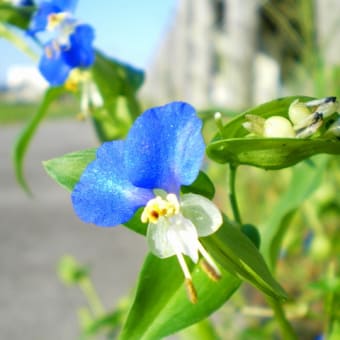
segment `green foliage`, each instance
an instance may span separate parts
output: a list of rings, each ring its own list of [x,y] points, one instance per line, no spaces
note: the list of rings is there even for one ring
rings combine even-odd
[[[271,101],[250,109],[232,118],[235,114],[229,109],[223,110],[223,117],[230,119],[224,126],[218,121],[219,130],[207,147],[207,154],[212,161],[222,164],[229,163],[230,169],[229,199],[235,222],[225,217],[221,228],[214,234],[199,240],[212,257],[221,271],[221,278],[215,282],[207,275],[209,271],[201,260],[197,264],[187,261],[193,284],[197,291],[198,301],[195,305],[189,300],[182,272],[175,256],[163,260],[150,254],[146,258],[139,276],[133,302],[127,300],[112,311],[106,312],[90,280],[88,267],[80,265],[72,256],[63,256],[58,267],[58,275],[65,284],[78,286],[87,298],[89,305],[80,312],[82,329],[81,338],[95,336],[102,332],[107,334],[108,339],[160,339],[186,328],[181,339],[219,339],[219,334],[206,318],[227,302],[238,289],[243,281],[247,281],[257,289],[250,303],[261,301],[256,294],[261,293],[273,310],[285,339],[295,339],[294,331],[287,318],[281,303],[291,296],[303,299],[306,312],[303,317],[324,322],[324,333],[332,340],[338,339],[340,332],[340,281],[336,265],[338,258],[337,236],[339,208],[335,193],[327,203],[328,209],[316,202],[304,215],[305,221],[293,229],[292,219],[304,203],[319,187],[332,155],[340,155],[340,138],[326,137],[319,131],[308,139],[296,138],[274,138],[252,137],[243,126],[247,115],[255,115],[266,119],[272,116],[288,117],[288,107],[297,98],[304,103],[312,97],[292,96]],[[100,141],[109,141],[125,138],[131,125],[142,111],[136,95],[144,80],[144,72],[96,51],[95,63],[80,76],[73,89],[80,102],[88,104],[85,110],[90,116]],[[315,39],[317,31],[313,15],[314,6],[312,1],[298,1],[293,12],[285,2],[272,0],[265,3],[262,8],[262,13],[288,45],[294,48],[294,54],[288,49],[282,53],[302,61],[306,76],[311,78],[310,85],[319,93],[337,89],[339,66],[326,64]],[[263,223],[259,223],[259,229],[252,224],[243,224],[237,201],[235,184],[236,170],[239,165],[248,165],[268,170],[273,170],[292,167],[290,182]],[[13,147],[13,159],[17,180],[25,191],[31,192],[24,176],[24,162],[26,153],[32,139],[40,124],[47,115],[52,115],[53,107],[70,89],[67,85],[63,87],[48,88],[39,106],[19,104],[12,108],[5,103],[1,105],[0,122],[11,122],[29,116],[23,110],[35,110]],[[71,153],[42,162],[46,171],[59,185],[71,192],[87,166],[96,156],[96,148]],[[286,288],[287,282],[293,285],[300,272],[292,272],[288,263],[289,279],[277,264],[284,242],[289,236],[293,239],[289,249],[305,258],[308,254],[313,259],[313,271],[319,262],[327,265],[329,272],[307,287],[304,281],[299,289]],[[28,28],[34,7],[17,7],[1,2],[0,7],[0,36],[6,39],[24,53],[36,60],[36,56],[30,45],[17,32]],[[204,172],[200,172],[195,182],[181,188],[181,193],[194,193],[202,195],[212,200],[220,183],[211,180]],[[258,319],[261,327],[252,327],[240,331],[241,339],[270,337],[274,332],[260,315]],[[145,237],[148,225],[141,223],[142,207],[124,226]],[[317,318],[312,310],[315,300],[301,295],[308,294],[308,288],[323,301],[323,315]],[[98,105],[84,89],[93,85],[103,103]],[[216,110],[209,108],[198,113],[205,124]],[[254,209],[263,202],[253,202],[250,194],[247,208]],[[79,109],[62,102],[63,111],[74,111]],[[325,216],[331,223],[323,227],[319,219]],[[254,183],[258,190],[263,190],[262,183]],[[331,170],[335,178],[338,172],[337,166]],[[285,78],[289,74],[282,66],[282,74]],[[314,237],[310,246],[306,235]],[[269,195],[265,197],[269,201],[273,198]],[[274,273],[283,280],[274,277]],[[206,163],[208,170],[211,163]]]
[[[271,269],[275,268],[275,263],[278,257],[282,242],[282,241],[288,230],[290,220],[296,211],[301,205],[320,185],[323,173],[327,164],[328,158],[326,155],[314,160],[315,163],[312,165],[306,162],[296,165],[292,170],[292,175],[290,183],[286,191],[281,197],[273,209],[271,214],[263,227],[262,248],[262,252],[267,262]]]
[[[84,326],[80,339],[87,339],[90,337],[96,336],[101,333],[106,332],[106,333],[116,335],[120,328],[122,323],[122,319],[124,318],[126,313],[125,309],[118,308],[117,310],[113,311],[93,320],[88,321]],[[111,339],[110,335],[106,338]]]
[[[48,174],[59,184],[67,190],[71,192],[75,185],[79,180],[81,175],[85,169],[88,164],[95,159],[96,152],[96,148],[71,153],[60,157],[49,160],[43,162],[44,167]]]
[[[250,114],[257,115],[266,118],[275,115],[282,116],[287,118],[289,105],[297,98],[299,98],[304,101],[311,98],[302,97],[287,97],[269,102],[242,113],[226,124],[220,134],[216,136],[212,142],[207,146],[207,152],[210,158],[219,163],[230,163],[236,166],[240,164],[245,164],[267,169],[282,169],[293,165],[314,155],[322,153],[335,154],[340,154],[340,142],[335,139],[324,139],[320,138],[314,139],[282,138],[262,138],[252,137],[246,138],[247,132],[242,125],[245,121],[245,115]]]
[[[240,164],[256,166],[268,170],[276,170],[292,166],[303,160],[320,153],[336,154],[340,154],[340,142],[336,140],[309,140],[301,139],[273,138],[240,139],[227,139],[210,144],[209,149],[209,156],[215,160],[222,163],[229,162],[233,164]]]
[[[192,304],[187,298],[184,284],[183,275],[178,265],[176,257],[172,257],[165,259],[160,259],[150,254],[146,259],[140,274],[136,296],[119,339],[141,339],[160,339],[205,318],[224,303],[234,292],[240,286],[240,280],[235,277],[226,271],[222,269],[222,277],[220,281],[214,282],[208,278],[205,272],[200,269],[198,265],[191,267],[193,282],[197,289],[198,299],[197,304]]]
[[[73,256],[65,255],[60,259],[57,270],[59,278],[66,284],[71,285],[79,284],[81,281],[88,277],[88,268],[81,266],[76,260]]]
[[[7,25],[0,22],[0,37],[5,39],[9,41],[11,43],[17,48],[24,53],[30,57],[34,60],[38,59],[37,58],[36,54],[34,52],[31,47],[27,42],[27,41],[18,35],[13,31],[12,27]],[[0,10],[0,15],[1,13],[1,8]]]
[[[0,125],[19,124],[23,124],[29,121],[34,114],[38,111],[40,103],[22,102],[17,102],[7,101],[3,100],[5,101],[0,101]],[[76,114],[79,110],[77,102],[70,97],[65,97],[52,103],[48,110],[48,114],[46,119],[56,120],[63,119],[74,119]]]
[[[104,102],[104,106],[94,111],[93,120],[98,135],[101,141],[106,141],[121,138],[126,134],[132,122],[140,113],[140,107],[136,97],[136,92],[140,87],[144,80],[144,73],[139,70],[108,57],[97,51],[95,62],[92,68],[92,75],[98,87]]]
[[[241,227],[241,231],[251,240],[257,249],[259,249],[260,248],[261,238],[260,234],[258,230],[254,225],[250,224],[243,224]]]
[[[266,294],[279,300],[283,300],[286,298],[286,294],[279,284],[276,282],[268,268],[262,256],[251,240],[242,232],[225,219],[222,227],[214,234],[206,238],[202,238],[202,243],[213,257],[222,267],[235,275],[252,284]]]
[[[22,29],[26,29],[27,28],[30,21],[31,16],[34,11],[34,7],[16,7],[12,6],[9,4],[0,4],[0,22],[2,22],[7,23]]]
[[[200,171],[199,175],[196,179],[191,185],[187,186],[182,186],[181,191],[183,193],[193,193],[204,196],[205,197],[209,199],[213,199],[215,192],[215,188],[211,180],[210,179],[204,172]]]
[[[271,273],[258,249],[260,238],[257,228],[250,224],[243,225],[239,229],[225,218],[223,226],[214,234],[200,240],[204,246],[217,262],[222,272],[222,279],[217,282],[211,281],[200,267],[192,264],[189,266],[198,295],[198,302],[195,306],[188,300],[182,274],[175,257],[161,260],[150,254],[146,259],[138,281],[136,295],[121,333],[121,339],[147,339],[164,337],[202,320],[225,303],[240,285],[242,280],[246,280],[265,294],[277,301],[286,299],[286,294]],[[318,186],[329,157],[324,156],[311,162],[301,163],[294,167],[290,187],[277,204],[262,231],[262,250],[269,267],[273,270],[283,240],[287,232],[290,219],[296,210],[303,202]],[[69,191],[73,189],[85,168],[95,157],[96,148],[69,154],[43,162],[45,169],[54,180]],[[211,199],[215,192],[214,185],[202,171],[192,186],[183,187],[181,191],[199,193]],[[117,329],[120,315],[117,311],[95,320],[87,327],[89,334],[107,328]],[[265,112],[263,116],[275,114],[285,115],[292,97],[265,105],[250,112]],[[140,221],[141,209],[125,226],[136,232],[145,235],[147,226]],[[236,136],[245,134],[240,125],[242,120],[237,117],[223,128]],[[312,144],[318,140],[292,140],[306,145]],[[261,139],[246,140],[252,143],[267,143]],[[269,145],[274,145],[278,141],[271,139]],[[213,149],[217,140],[207,147]],[[263,168],[261,157],[258,161]],[[262,111],[263,107],[271,109]]]
[[[31,119],[23,130],[18,137],[14,146],[12,155],[14,164],[15,172],[17,180],[24,190],[28,193],[30,193],[30,190],[24,176],[24,159],[27,149],[32,138],[38,127],[42,121],[46,117],[49,108],[51,104],[65,92],[64,88],[60,87],[55,88],[51,88],[47,90],[39,108],[36,113]]]

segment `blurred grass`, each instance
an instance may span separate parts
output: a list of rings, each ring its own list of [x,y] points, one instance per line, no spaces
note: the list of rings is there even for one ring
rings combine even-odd
[[[30,102],[14,102],[10,101],[0,100],[0,125],[6,125],[10,124],[23,123],[27,122],[30,118],[34,116],[39,106],[39,102],[34,103]],[[47,119],[71,118],[75,119],[79,111],[79,105],[76,100],[70,97],[66,97],[54,103],[52,103],[47,116]]]

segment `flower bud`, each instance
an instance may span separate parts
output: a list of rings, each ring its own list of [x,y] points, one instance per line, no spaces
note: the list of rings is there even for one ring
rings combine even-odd
[[[279,116],[273,116],[265,120],[264,127],[264,135],[265,137],[276,138],[295,138],[295,133],[292,125],[289,120],[283,117]]]
[[[311,113],[304,103],[299,101],[297,98],[296,100],[291,103],[289,107],[288,113],[289,117],[293,124],[294,125],[296,125],[300,123],[308,117]]]

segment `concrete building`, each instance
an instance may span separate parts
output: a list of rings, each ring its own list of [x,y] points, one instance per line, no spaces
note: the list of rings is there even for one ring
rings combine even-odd
[[[259,0],[178,0],[177,12],[167,35],[162,42],[157,55],[147,71],[147,80],[142,92],[144,98],[161,103],[171,100],[186,100],[198,108],[213,106],[221,106],[233,109],[240,109],[287,94],[287,90],[283,88],[282,80],[295,72],[296,65],[305,63],[305,56],[314,53],[316,47],[311,46],[311,41],[316,45],[321,42],[332,40],[329,46],[321,45],[326,49],[325,56],[335,64],[339,61],[339,37],[336,13],[340,13],[340,5],[336,0],[316,1],[288,0],[284,1],[272,0],[263,2]],[[315,33],[307,30],[311,27],[317,32],[318,40],[315,40]],[[333,33],[330,32],[329,26],[333,28]],[[313,91],[307,87],[304,91]],[[329,13],[329,8],[333,8],[332,13]],[[334,29],[338,34],[334,36]],[[339,7],[339,11],[333,10]]]

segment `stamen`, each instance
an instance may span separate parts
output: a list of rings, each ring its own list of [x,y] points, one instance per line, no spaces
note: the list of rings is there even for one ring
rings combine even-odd
[[[152,199],[147,203],[144,209],[140,220],[144,223],[150,222],[153,223],[157,223],[160,217],[170,217],[175,215],[179,212],[180,206],[176,195],[172,194],[168,194],[165,199],[159,196]]]
[[[216,282],[220,280],[221,276],[219,273],[217,273],[215,269],[204,259],[203,258],[200,262],[200,265],[203,271],[207,274],[210,279]]]
[[[178,259],[180,265],[186,279],[192,281],[192,278],[190,272],[183,256],[182,253],[177,252],[176,255]]]
[[[47,58],[51,59],[53,57],[53,53],[52,48],[48,47],[45,47],[45,53],[47,57]]]
[[[187,292],[188,297],[191,303],[196,304],[198,300],[197,297],[197,293],[195,288],[192,282],[192,280],[186,279],[185,282],[185,284]]]
[[[181,268],[184,274],[185,280],[185,284],[187,292],[188,297],[190,301],[194,304],[197,303],[197,293],[192,281],[192,278],[190,272],[183,256],[181,253],[177,253],[176,255],[179,262]]]
[[[47,58],[51,59],[56,57],[60,52],[60,47],[56,41],[54,40],[53,40],[51,45],[45,47],[45,53],[47,57]]]
[[[207,274],[212,280],[217,281],[221,278],[221,273],[211,256],[209,254],[201,244],[202,243],[198,242],[198,251],[202,254],[203,258],[203,259],[200,263],[201,267]]]
[[[53,30],[63,22],[68,15],[66,12],[61,12],[59,13],[53,13],[48,16],[47,30],[53,31]]]

